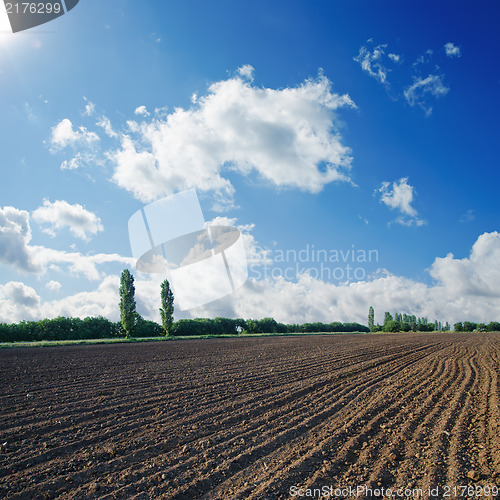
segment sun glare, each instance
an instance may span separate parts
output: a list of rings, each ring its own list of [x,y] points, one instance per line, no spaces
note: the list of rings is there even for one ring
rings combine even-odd
[[[4,3],[0,1],[0,45],[3,45],[13,37],[12,31],[8,17],[6,12]]]

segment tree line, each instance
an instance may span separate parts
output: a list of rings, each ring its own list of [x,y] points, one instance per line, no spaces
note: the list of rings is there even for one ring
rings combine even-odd
[[[465,321],[466,322],[458,322],[454,324],[454,330],[458,332],[465,332],[482,331],[491,332],[495,331],[496,332],[500,331],[500,322],[492,321],[488,324],[482,323],[477,323]]]
[[[241,318],[235,319],[217,317],[213,319],[204,318],[192,319],[182,319],[174,323],[173,331],[173,335],[181,336],[202,335],[233,335],[241,333],[252,334],[258,334],[275,333],[282,334],[305,333],[340,333],[357,332],[366,333],[369,331],[367,327],[358,323],[342,323],[338,322],[328,323],[324,323],[286,324],[277,322],[275,319],[267,317],[259,320],[251,319],[246,320]]]
[[[370,306],[368,316],[368,327],[357,323],[344,323],[338,322],[326,323],[318,322],[299,324],[282,324],[272,318],[254,319],[210,318],[182,319],[175,322],[173,318],[174,308],[174,295],[167,279],[162,282],[160,288],[161,306],[159,310],[162,324],[142,318],[136,311],[134,277],[127,268],[121,273],[119,293],[120,322],[113,322],[101,316],[97,317],[75,318],[61,317],[36,321],[22,321],[16,324],[0,323],[0,342],[23,342],[49,340],[63,340],[106,339],[129,337],[150,337],[173,336],[256,334],[276,333],[281,334],[306,333],[392,332],[407,331],[451,331],[448,321],[444,324],[438,321],[429,322],[427,318],[406,314],[385,312],[383,325],[374,323],[374,309]],[[466,322],[455,323],[454,330],[458,332],[487,331],[500,331],[500,323],[492,321],[488,325],[483,323]]]
[[[254,319],[237,319],[217,317],[213,319],[204,318],[173,320],[174,296],[167,279],[162,282],[160,288],[161,306],[159,310],[162,324],[142,318],[136,310],[134,276],[126,269],[121,273],[119,293],[120,322],[113,322],[103,317],[70,318],[62,317],[37,321],[22,321],[16,324],[0,323],[0,342],[22,342],[50,340],[74,340],[134,337],[187,336],[200,335],[234,335],[242,333],[253,334],[279,333],[354,332],[368,332],[369,328],[358,323],[328,323],[282,324],[272,318]]]
[[[447,322],[444,324],[440,321],[429,322],[426,317],[417,317],[414,315],[395,313],[394,316],[389,312],[385,312],[383,325],[374,323],[374,308],[370,305],[368,316],[368,327],[370,332],[405,332],[412,331],[416,332],[435,331],[451,331],[451,325]],[[488,324],[469,322],[458,322],[454,324],[454,331],[459,332],[488,331],[500,331],[500,323],[493,321]]]
[[[428,318],[424,317],[418,317],[414,315],[410,315],[403,313],[395,313],[394,316],[389,312],[385,312],[383,325],[377,324],[374,323],[374,308],[370,305],[368,316],[368,327],[371,332],[407,332],[412,331],[416,332],[437,331],[450,331],[450,326],[447,321],[444,325],[439,321],[429,322]]]
[[[0,342],[25,342],[51,340],[80,340],[103,339],[124,338],[126,334],[120,322],[113,322],[106,318],[100,316],[81,318],[59,317],[52,319],[44,319],[37,321],[22,321],[16,324],[0,323]],[[156,323],[139,317],[136,323],[134,337],[145,337],[160,336],[164,333],[162,327]]]
[[[70,340],[109,339],[127,337],[121,321],[113,322],[101,316],[97,317],[75,318],[61,317],[36,321],[22,321],[16,324],[0,323],[0,342],[18,342]],[[286,325],[278,322],[272,318],[265,318],[258,320],[251,319],[247,320],[217,317],[212,319],[207,318],[183,319],[173,322],[169,336],[220,335],[255,334],[280,333],[284,334],[326,332],[369,332],[367,327],[357,323],[311,323]],[[165,337],[165,329],[156,322],[147,320],[137,315],[133,330],[129,332],[128,337],[139,338],[144,337]]]

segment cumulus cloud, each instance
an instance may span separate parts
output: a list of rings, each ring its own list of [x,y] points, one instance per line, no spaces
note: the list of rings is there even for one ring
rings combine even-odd
[[[388,182],[383,182],[381,188],[377,189],[381,194],[380,201],[392,209],[400,210],[401,214],[396,220],[397,223],[409,226],[415,224],[419,226],[425,223],[417,217],[417,212],[413,206],[411,205],[414,199],[414,187],[408,184],[408,178],[402,178],[397,181],[392,183]]]
[[[296,281],[288,281],[282,277],[263,280],[250,279],[247,284],[229,297],[190,311],[191,317],[220,316],[259,318],[270,316],[284,323],[319,321],[327,322],[338,321],[347,322],[356,321],[366,325],[367,310],[371,304],[376,310],[376,321],[383,322],[384,311],[398,312],[427,317],[431,321],[437,320],[452,323],[465,320],[487,322],[500,319],[500,270],[498,266],[500,255],[500,234],[496,232],[482,234],[474,244],[469,258],[457,259],[451,254],[444,258],[436,258],[429,271],[436,282],[430,285],[403,277],[394,275],[382,270],[369,280],[337,285],[314,278],[307,274],[300,275]]]
[[[427,100],[428,96],[432,96],[436,98],[442,97],[448,93],[450,89],[445,86],[440,75],[430,74],[425,78],[419,77],[414,77],[413,83],[405,89],[404,96],[410,106],[419,105],[424,111],[428,117],[432,112],[432,106],[429,105]]]
[[[493,232],[480,235],[474,244],[468,257],[460,259],[450,254],[435,259],[429,270],[434,283],[426,284],[381,270],[367,280],[342,284],[322,281],[306,273],[301,274],[292,282],[281,277],[259,280],[251,279],[233,294],[224,298],[182,314],[191,317],[212,317],[216,316],[254,318],[270,316],[285,323],[317,321],[330,322],[334,321],[366,323],[367,310],[371,304],[375,309],[376,321],[382,322],[385,311],[398,312],[427,317],[431,321],[437,320],[452,323],[465,320],[484,322],[500,319],[500,233]],[[94,291],[77,293],[57,300],[43,302],[34,289],[20,282],[11,282],[0,286],[0,321],[18,321],[22,319],[39,319],[43,317],[102,315],[114,321],[118,319],[118,300],[119,276],[103,275]],[[148,319],[159,321],[159,285],[164,276],[137,273],[135,283],[138,312]],[[216,221],[221,224],[232,222],[228,219]],[[249,245],[256,243],[248,240]]]
[[[99,266],[112,263],[117,263],[132,266],[135,262],[132,258],[121,256],[117,254],[101,254],[84,255],[78,252],[68,252],[31,244],[30,214],[26,211],[11,207],[0,208],[0,263],[11,267],[16,270],[26,273],[44,274],[49,270],[68,273],[73,276],[82,276],[89,280],[99,280],[105,275],[99,270]],[[101,221],[90,218],[90,227],[83,224],[80,228],[82,235],[92,228],[97,230]],[[87,217],[84,213],[83,220]],[[80,219],[75,219],[79,223]]]
[[[42,317],[70,316],[83,318],[88,316],[92,317],[101,316],[106,317],[113,321],[119,321],[119,310],[118,306],[119,300],[119,276],[105,276],[99,284],[96,289],[88,292],[82,292],[57,300],[50,301],[43,304],[44,313]]]
[[[0,284],[0,322],[4,322],[9,323],[14,322],[18,322],[22,320],[34,320],[39,319],[41,299],[33,288],[28,286],[21,282],[16,282],[12,281],[5,284]]]
[[[234,317],[259,318],[270,316],[281,322],[290,323],[300,323],[316,321],[329,322],[335,321],[348,322],[356,321],[365,324],[368,309],[372,304],[380,315],[386,310],[404,309],[415,311],[415,297],[425,297],[426,286],[400,277],[390,276],[376,279],[372,281],[339,285],[322,281],[304,273],[294,282],[282,278],[260,280],[250,279],[245,286],[228,298],[192,311],[193,317],[209,314],[228,314]],[[406,294],[402,291],[407,287],[411,287]],[[420,310],[422,302],[416,307]],[[295,305],[301,303],[301,308]]]
[[[0,291],[1,294],[4,299],[7,298],[13,303],[17,305],[30,307],[37,306],[40,302],[40,298],[37,294],[34,289],[28,286],[21,282],[10,282],[6,284],[1,286]]]
[[[40,267],[35,264],[32,259],[33,255],[32,249],[28,246],[31,239],[31,230],[29,222],[29,213],[23,210],[19,210],[13,207],[8,207],[0,208],[0,262],[13,267],[19,271],[28,273],[40,271]]]
[[[91,236],[103,231],[103,226],[101,220],[93,213],[87,210],[81,204],[70,204],[63,200],[58,200],[53,203],[48,200],[44,200],[43,206],[35,210],[32,215],[34,221],[40,224],[49,224],[43,231],[55,237],[58,230],[67,227],[74,236],[81,239],[88,240]]]
[[[248,266],[256,266],[270,264],[271,260],[269,256],[270,252],[270,249],[265,249],[259,246],[252,232],[255,226],[254,224],[238,224],[236,218],[231,218],[218,216],[206,223],[207,225],[214,226],[228,226],[235,227],[240,230],[241,235],[246,251],[247,262]]]
[[[45,318],[54,318],[60,316],[72,317],[101,316],[106,317],[115,322],[119,319],[119,309],[117,305],[119,301],[119,276],[105,276],[94,291],[77,293],[60,299],[49,301],[43,301],[33,288],[19,282],[10,282],[0,286],[0,322],[11,323],[23,320],[37,320]]]
[[[129,257],[124,257],[118,254],[95,254],[85,255],[78,252],[70,252],[53,249],[41,246],[32,246],[33,255],[32,258],[33,262],[44,274],[49,269],[52,271],[66,272],[75,277],[82,276],[90,281],[96,281],[102,279],[105,274],[97,267],[106,264],[117,263],[129,266],[135,265],[135,260]]]
[[[135,109],[135,113],[136,115],[149,116],[150,114],[147,110],[146,106],[142,105],[144,106],[140,106]]]
[[[60,290],[62,286],[60,282],[53,280],[48,281],[45,286],[48,290],[52,291],[56,291],[56,292]]]
[[[500,295],[500,268],[498,264],[500,257],[500,234],[496,232],[482,234],[474,244],[469,257],[462,259],[457,259],[450,253],[444,258],[437,258],[431,268],[431,275],[449,290],[455,290],[457,296],[468,296],[473,295],[479,297],[499,299]]]
[[[232,170],[244,175],[256,172],[261,178],[275,186],[295,188],[317,193],[328,183],[336,181],[348,181],[352,153],[342,142],[338,129],[337,110],[346,107],[356,107],[348,95],[339,95],[332,92],[330,80],[321,75],[296,87],[279,90],[254,86],[250,78],[254,69],[244,65],[235,76],[211,84],[206,95],[198,98],[190,109],[177,108],[169,114],[141,124],[130,122],[130,132],[122,135],[120,148],[108,155],[114,164],[113,180],[116,184],[132,192],[135,197],[145,202],[191,187],[215,193],[220,205],[231,204],[234,188],[224,174]]]
[[[460,47],[456,46],[453,43],[449,42],[444,45],[445,52],[447,56],[451,58],[456,57],[461,57],[461,51]]]
[[[51,145],[54,150],[62,149],[69,146],[74,146],[81,143],[88,145],[100,140],[96,133],[88,131],[83,125],[74,131],[72,121],[66,118],[52,128],[51,139]]]

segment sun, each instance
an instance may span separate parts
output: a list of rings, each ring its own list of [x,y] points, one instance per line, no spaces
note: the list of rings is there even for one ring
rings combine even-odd
[[[4,43],[8,39],[12,38],[12,31],[8,17],[6,12],[4,3],[0,1],[0,44]]]
[[[8,16],[6,12],[4,2],[0,0],[0,49],[6,47],[14,40],[15,36],[12,31]]]

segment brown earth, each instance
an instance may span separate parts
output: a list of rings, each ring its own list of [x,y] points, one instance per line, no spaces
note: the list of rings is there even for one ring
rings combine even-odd
[[[349,335],[193,340],[151,343],[0,350],[0,499],[79,498],[257,499],[304,498],[375,498],[388,497],[387,488],[393,488],[393,498],[454,498],[475,498],[496,492],[500,499],[500,417],[499,398],[500,334],[439,334]],[[358,493],[336,490],[359,487]],[[399,486],[409,491],[395,493]]]

